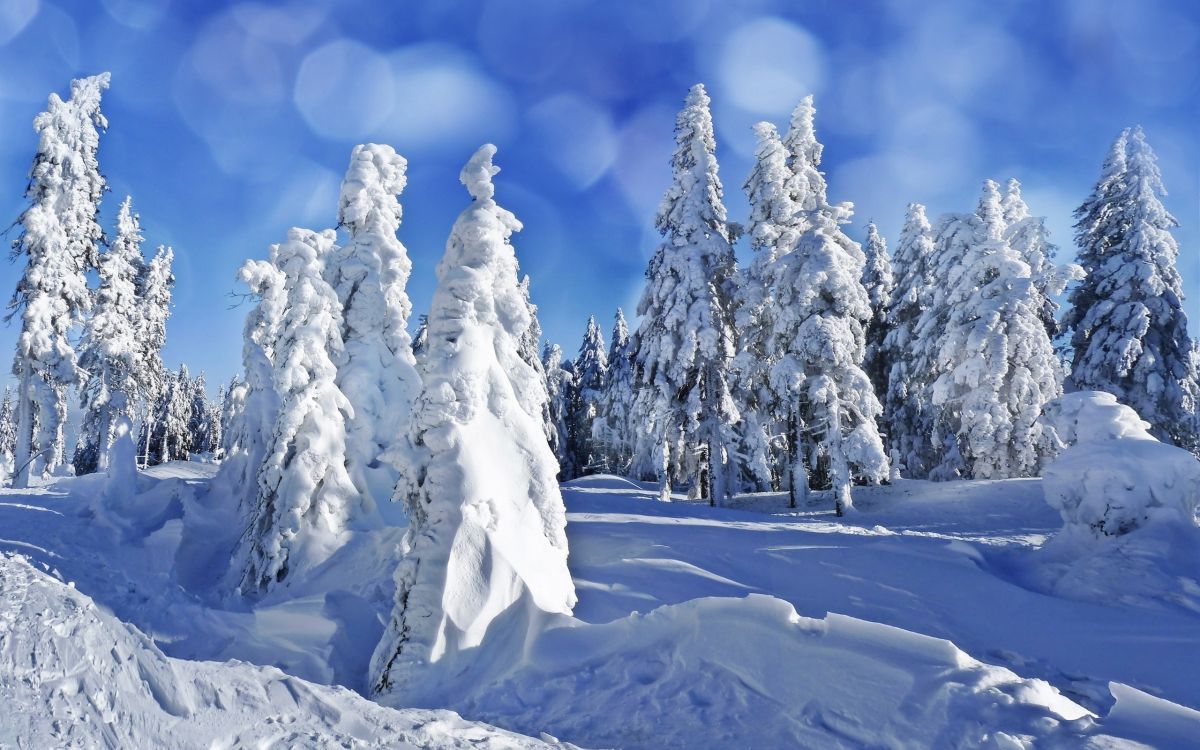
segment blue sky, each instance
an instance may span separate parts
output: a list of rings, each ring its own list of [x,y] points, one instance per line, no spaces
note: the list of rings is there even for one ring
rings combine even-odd
[[[1062,257],[1071,257],[1070,212],[1088,192],[1112,138],[1125,126],[1140,122],[1160,157],[1171,208],[1183,225],[1177,234],[1194,333],[1200,316],[1200,16],[1192,2],[1078,0],[1074,2],[808,1],[604,0],[334,1],[223,4],[198,0],[6,0],[0,6],[0,217],[17,217],[35,140],[30,124],[52,90],[65,94],[71,78],[109,69],[113,82],[103,104],[111,126],[102,139],[100,161],[112,188],[103,212],[108,227],[122,196],[132,194],[150,245],[168,243],[176,248],[176,300],[165,357],[222,381],[239,369],[243,307],[236,307],[234,273],[244,257],[260,257],[294,225],[322,228],[336,223],[337,187],[354,143],[391,143],[410,160],[402,238],[415,262],[410,292],[417,313],[427,307],[448,229],[469,198],[456,179],[464,160],[485,140],[498,144],[497,198],[526,224],[514,242],[548,336],[573,354],[591,312],[608,328],[615,306],[634,307],[653,243],[652,215],[668,183],[673,116],[690,85],[702,80],[712,95],[722,173],[732,219],[747,213],[741,185],[750,168],[753,123],[766,118],[782,126],[798,98],[813,92],[832,199],[855,202],[854,238],[872,218],[890,240],[896,237],[907,201],[925,202],[932,214],[973,208],[982,179],[1019,177],[1034,213],[1047,216]],[[0,266],[0,288],[12,289],[20,268]],[[0,327],[0,351],[10,351],[17,330]]]

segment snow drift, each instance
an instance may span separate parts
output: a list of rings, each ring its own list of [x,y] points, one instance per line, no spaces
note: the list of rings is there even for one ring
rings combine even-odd
[[[217,748],[250,747],[322,748],[367,746],[397,748],[483,748],[502,749],[564,747],[555,742],[540,741],[464,720],[448,711],[392,710],[374,704],[343,688],[316,686],[275,669],[237,663],[190,662],[168,658],[143,634],[121,622],[72,587],[39,570],[20,556],[4,555],[0,557],[0,735],[0,746],[40,747]]]

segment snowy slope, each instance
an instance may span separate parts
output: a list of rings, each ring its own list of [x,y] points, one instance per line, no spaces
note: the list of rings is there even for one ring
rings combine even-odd
[[[1023,747],[1130,747],[1128,737],[1158,748],[1187,748],[1200,731],[1200,611],[1188,605],[1200,599],[1200,561],[1173,560],[1174,590],[1115,598],[1100,585],[1050,588],[1044,584],[1065,562],[1047,557],[1040,548],[1062,521],[1042,499],[1039,480],[929,484],[917,481],[855,490],[859,514],[838,520],[823,505],[787,511],[783,495],[742,496],[734,509],[654,501],[656,490],[607,476],[564,485],[572,575],[580,598],[573,618],[558,618],[484,686],[465,686],[435,706],[530,735],[545,731],[586,747]],[[123,709],[152,729],[170,713],[136,678],[138,662],[179,675],[178,694],[160,689],[162,703],[195,707],[183,726],[209,738],[202,717],[216,715],[207,697],[243,693],[317,731],[342,732],[328,705],[349,717],[375,710],[350,693],[319,688],[297,678],[362,690],[366,664],[391,606],[391,580],[401,528],[359,534],[325,567],[250,606],[222,596],[222,574],[239,531],[235,509],[209,487],[210,466],[175,464],[140,477],[141,494],[114,508],[96,498],[104,483],[93,477],[63,480],[39,489],[0,493],[0,551],[18,552],[59,571],[80,592],[6,561],[5,579],[37,581],[36,590],[65,593],[56,606],[15,604],[16,584],[0,583],[0,611],[18,612],[27,644],[53,630],[33,615],[74,605],[115,629],[121,619],[148,634],[168,658],[126,628],[119,653],[143,654],[114,666],[105,655],[102,684],[125,685]],[[0,683],[30,699],[85,712],[104,710],[20,685],[19,658],[0,662]],[[23,735],[36,702],[20,713],[0,717],[0,739]],[[297,705],[273,703],[276,691],[300,694]],[[55,636],[45,648],[67,648],[81,639]],[[200,663],[232,659],[263,666]],[[237,728],[238,709],[220,723]],[[252,731],[279,731],[262,721]],[[411,726],[389,718],[397,732]]]
[[[464,720],[447,711],[389,710],[348,690],[311,684],[275,669],[240,663],[190,662],[166,658],[147,637],[125,625],[70,586],[35,568],[20,556],[0,555],[0,703],[4,708],[0,726],[0,747],[48,747],[52,746],[149,748],[320,747],[471,748],[517,749],[558,746]]]

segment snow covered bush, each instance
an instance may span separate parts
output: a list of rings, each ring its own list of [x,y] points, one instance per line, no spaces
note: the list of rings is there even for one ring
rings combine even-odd
[[[1158,441],[1149,433],[1149,425],[1131,408],[1119,403],[1111,393],[1084,390],[1062,396],[1047,405],[1042,420],[1069,447],[1043,471],[1043,485],[1046,501],[1062,514],[1065,532],[1102,538],[1122,536],[1152,524],[1195,525],[1195,513],[1200,497],[1200,461],[1187,451]]]
[[[529,307],[517,274],[517,261],[509,237],[522,226],[513,214],[496,204],[492,185],[494,145],[483,145],[462,170],[461,180],[475,200],[457,219],[437,270],[438,280],[428,317],[428,347],[422,359],[423,388],[415,403],[408,439],[412,464],[404,474],[398,493],[406,502],[411,521],[406,556],[396,573],[396,601],[384,635],[373,655],[369,678],[375,694],[395,697],[409,705],[447,700],[440,691],[454,691],[453,680],[471,680],[479,660],[513,660],[544,612],[569,614],[577,598],[567,566],[566,515],[555,475],[558,468],[544,435],[537,371],[522,357],[521,342],[531,323]],[[491,649],[475,648],[488,636]]]

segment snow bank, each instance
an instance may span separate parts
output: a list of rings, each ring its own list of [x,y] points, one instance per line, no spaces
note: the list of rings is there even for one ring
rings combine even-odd
[[[1118,403],[1114,395],[1097,391],[1083,391],[1064,396],[1047,405],[1043,419],[1069,446],[1043,473],[1043,486],[1047,502],[1061,513],[1067,534],[1085,533],[1097,538],[1122,536],[1151,524],[1166,523],[1194,526],[1196,505],[1200,497],[1200,463],[1190,452],[1156,441],[1148,431],[1149,426],[1130,408]]]
[[[490,684],[478,684],[450,700],[460,712],[515,728],[541,726],[576,743],[631,748],[757,747],[888,748],[927,747],[985,748],[1084,747],[1084,738],[1108,743],[1097,747],[1133,747],[1103,733],[1091,714],[1041,679],[1023,679],[1007,669],[978,662],[948,641],[832,613],[822,620],[800,617],[789,603],[770,596],[752,595],[745,598],[701,598],[595,626],[564,618],[526,648],[524,662],[511,674]]]
[[[370,702],[345,689],[314,685],[277,670],[240,663],[189,662],[166,658],[146,636],[124,624],[75,589],[38,570],[20,556],[0,556],[0,732],[0,746],[174,748],[290,747],[489,748],[496,749],[570,747],[520,736],[463,719],[447,711],[391,710]]]

